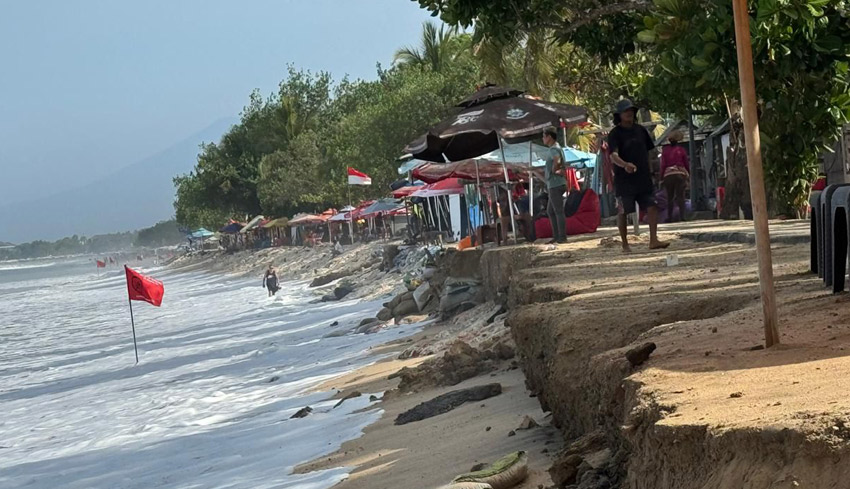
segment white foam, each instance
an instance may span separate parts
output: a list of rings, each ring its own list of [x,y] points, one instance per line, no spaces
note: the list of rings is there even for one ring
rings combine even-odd
[[[345,468],[297,476],[291,475],[291,467],[335,450],[343,442],[356,436],[381,413],[356,411],[368,405],[367,396],[347,401],[335,410],[329,393],[308,393],[316,384],[375,360],[367,355],[370,347],[418,330],[415,325],[376,334],[323,338],[329,332],[345,326],[352,326],[381,307],[379,303],[342,302],[307,305],[316,296],[302,283],[285,283],[276,297],[268,298],[259,280],[224,279],[203,273],[181,274],[161,269],[157,276],[165,282],[165,297],[161,309],[134,302],[140,364],[135,366],[124,278],[116,274],[93,281],[83,277],[30,280],[34,288],[18,291],[13,284],[3,284],[9,292],[0,297],[0,457],[0,487],[43,488],[178,488],[325,489],[348,476]],[[316,411],[305,419],[289,420],[290,415],[308,404]]]

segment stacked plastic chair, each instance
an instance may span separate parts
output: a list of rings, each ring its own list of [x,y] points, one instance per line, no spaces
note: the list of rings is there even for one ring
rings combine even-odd
[[[848,232],[850,232],[850,184],[829,185],[819,196],[819,204],[820,213],[815,212],[813,217],[817,220],[814,225],[817,229],[817,234],[809,239],[817,240],[818,258],[818,275],[822,277],[824,282],[827,287],[831,286],[834,293],[844,291],[845,278],[848,249]]]

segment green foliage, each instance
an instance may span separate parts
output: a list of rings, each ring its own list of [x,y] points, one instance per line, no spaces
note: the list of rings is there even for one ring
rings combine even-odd
[[[472,91],[479,80],[478,65],[472,56],[470,35],[426,24],[423,34],[424,49],[398,56],[396,66],[388,70],[378,69],[378,80],[368,81],[343,79],[334,86],[326,72],[315,75],[291,68],[277,95],[264,100],[255,92],[239,123],[217,144],[203,147],[193,172],[174,178],[177,194],[175,209],[178,222],[187,226],[217,228],[229,217],[242,219],[260,213],[269,216],[288,216],[300,211],[313,212],[348,204],[347,166],[369,173],[373,180],[373,186],[354,189],[357,198],[385,196],[390,183],[398,178],[396,161],[404,146],[451,112],[455,103]]]
[[[412,65],[423,69],[429,69],[435,72],[439,72],[450,64],[462,51],[463,46],[455,42],[457,29],[442,25],[438,28],[435,23],[427,21],[423,23],[421,47],[417,48],[408,46],[397,50],[394,56],[394,65]]]
[[[850,52],[850,26],[845,16],[846,1],[841,0],[761,0],[750,2],[750,20],[757,94],[759,98],[760,122],[768,186],[774,199],[785,209],[797,207],[805,201],[809,185],[816,173],[819,155],[834,142],[842,125],[850,114],[850,96],[848,92],[848,56]],[[637,37],[659,53],[660,61],[643,92],[660,107],[667,110],[684,107],[689,99],[705,106],[736,98],[739,90],[732,10],[730,2],[719,0],[700,2],[693,0],[656,0],[656,8],[644,20],[645,29]]]
[[[136,236],[136,232],[124,232],[99,235],[88,237],[75,235],[52,242],[41,240],[25,243],[9,248],[0,249],[0,260],[23,259],[81,254],[91,254],[111,252],[127,249],[131,247]]]
[[[184,234],[179,230],[176,220],[173,219],[165,221],[161,221],[153,226],[139,230],[134,241],[134,246],[153,248],[178,244],[185,240]]]

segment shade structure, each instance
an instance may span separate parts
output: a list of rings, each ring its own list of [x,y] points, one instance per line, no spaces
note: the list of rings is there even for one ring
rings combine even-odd
[[[521,95],[523,91],[500,86],[493,84],[487,84],[480,88],[457,104],[458,107],[462,107],[464,108],[479,105],[490,100],[508,97],[515,97]]]
[[[400,164],[398,171],[398,175],[404,175],[427,162],[419,159],[410,159]]]
[[[460,194],[464,193],[464,187],[462,182],[457,178],[449,178],[430,184],[426,185],[411,194],[412,197],[434,197],[438,196]]]
[[[188,237],[193,240],[196,239],[202,239],[214,236],[214,233],[204,228],[199,228],[199,229],[190,233]]]
[[[568,124],[580,124],[587,120],[586,109],[578,106],[542,101],[524,97],[507,97],[494,99],[465,108],[434,126],[425,134],[408,145],[405,149],[418,159],[437,162],[454,161],[472,158],[500,149],[500,138],[510,143],[527,141],[539,135],[549,127],[559,127],[562,122]]]
[[[255,228],[258,227],[265,218],[260,214],[249,221],[239,232],[245,234]]]
[[[244,226],[244,224],[235,221],[231,221],[230,223],[220,229],[219,232],[226,234],[235,234],[239,232]]]
[[[319,224],[325,222],[325,219],[317,215],[309,214],[299,214],[289,220],[288,226],[296,226],[312,224]]]
[[[288,226],[289,219],[285,217],[274,219],[266,222],[261,226],[264,228],[279,228]]]
[[[362,218],[374,217],[375,216],[382,213],[390,213],[398,210],[404,208],[404,204],[395,199],[379,199],[361,211],[360,216]]]
[[[504,181],[504,171],[501,161],[482,159],[478,158],[444,164],[432,163],[424,165],[416,170],[414,176],[427,183],[434,183],[453,178],[473,181],[489,182]],[[513,163],[506,163],[510,181],[516,181],[527,180],[528,171],[532,170],[527,164]],[[542,178],[542,170],[536,167],[533,171]]]
[[[345,222],[350,220],[351,219],[350,212],[341,212],[337,214],[328,219],[328,222]]]
[[[392,194],[394,198],[401,198],[406,197],[418,190],[423,186],[421,185],[410,185],[394,190]]]

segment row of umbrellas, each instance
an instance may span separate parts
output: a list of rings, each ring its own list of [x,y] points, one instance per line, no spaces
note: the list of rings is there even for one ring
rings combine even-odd
[[[538,138],[547,128],[557,128],[581,124],[587,121],[587,112],[584,107],[545,101],[523,96],[523,91],[488,84],[457,104],[459,110],[453,115],[437,124],[407,146],[405,150],[417,159],[440,163],[453,162],[471,159],[498,150],[501,157],[501,164],[505,183],[511,181],[503,143],[515,143],[528,142],[529,154],[533,153],[532,140]],[[476,162],[476,180],[480,180],[480,168]],[[517,230],[514,215],[511,211],[512,228]],[[513,208],[512,195],[508,193],[509,206]]]

